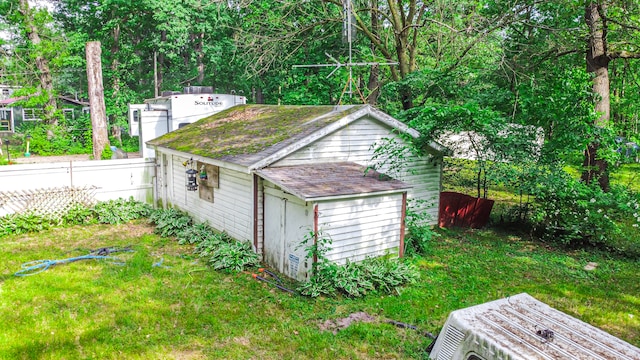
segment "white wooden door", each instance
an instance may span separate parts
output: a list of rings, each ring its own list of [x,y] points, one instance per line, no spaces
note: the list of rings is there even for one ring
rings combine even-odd
[[[284,269],[283,273],[292,278],[302,281],[307,280],[307,274],[310,269],[310,263],[305,263],[306,252],[305,247],[313,244],[313,237],[308,234],[314,230],[312,229],[313,218],[311,206],[299,200],[300,201],[287,201],[285,206],[284,237]],[[310,243],[302,244],[306,236]]]
[[[264,258],[266,263],[283,274],[299,280],[305,280],[309,265],[305,265],[305,250],[301,243],[307,233],[311,231],[313,217],[310,205],[299,199],[272,188],[265,188],[264,241]]]
[[[267,264],[280,272],[284,271],[284,264],[283,260],[284,254],[284,234],[285,228],[284,224],[286,208],[286,199],[278,196],[270,192],[265,191],[264,237],[264,259]]]

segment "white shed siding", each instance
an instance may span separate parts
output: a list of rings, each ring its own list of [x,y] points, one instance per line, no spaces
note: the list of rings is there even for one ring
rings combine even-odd
[[[219,175],[219,188],[214,189],[214,199],[213,203],[200,199],[198,191],[186,191],[185,167],[181,164],[188,159],[173,155],[171,163],[172,175],[170,180],[171,198],[168,203],[187,212],[198,222],[206,222],[213,228],[220,231],[224,231],[237,240],[253,242],[253,209],[252,176],[231,170],[220,168]]]
[[[392,136],[390,132],[391,128],[377,121],[367,118],[362,118],[340,130],[325,137],[318,141],[308,145],[298,151],[271,165],[272,166],[285,166],[309,164],[310,163],[345,161],[351,161],[365,166],[370,162],[372,154],[371,146],[376,142],[386,137]]]
[[[326,255],[328,259],[342,265],[347,261],[360,261],[367,257],[375,257],[390,253],[397,254],[399,249],[402,214],[402,194],[394,194],[392,195],[335,201],[322,202],[318,203],[319,209],[319,230],[330,237],[332,241],[331,249]]]
[[[263,247],[264,241],[264,201],[264,180],[256,175],[254,175],[257,180],[258,181],[254,181],[254,186],[257,186],[257,200],[256,204],[257,208],[254,212],[256,216],[255,220],[257,225],[257,230],[255,235],[258,239],[254,239],[254,249],[259,255],[264,253]]]
[[[169,155],[171,160],[168,166],[168,189],[169,199],[167,199],[168,206],[176,206],[182,209],[186,209],[187,204],[193,204],[198,197],[196,192],[188,192],[186,189],[186,174],[185,176],[186,169],[182,164],[186,159],[173,155]]]
[[[362,118],[314,143],[310,144],[296,152],[273,164],[272,166],[286,166],[325,162],[350,161],[365,166],[371,165],[374,149],[372,145],[382,143],[384,138],[394,138],[403,141],[398,135],[391,133],[391,128],[385,124],[370,118]],[[439,197],[440,191],[441,165],[434,165],[434,160],[426,157],[410,157],[406,167],[407,171],[397,176],[397,178],[414,186],[408,192],[409,206],[416,202],[412,199],[419,199],[422,207],[416,211],[425,212],[427,216],[427,224],[433,225],[437,224]],[[378,169],[385,174],[386,168]],[[396,177],[394,173],[388,175]]]
[[[441,166],[438,162],[436,165],[432,159],[420,158],[413,158],[406,166],[407,170],[397,176],[398,179],[410,184],[414,187],[408,191],[408,206],[414,208],[410,209],[415,212],[425,213],[426,216],[425,221],[430,225],[436,225],[438,218],[439,198],[441,190]],[[384,172],[383,168],[380,172]]]

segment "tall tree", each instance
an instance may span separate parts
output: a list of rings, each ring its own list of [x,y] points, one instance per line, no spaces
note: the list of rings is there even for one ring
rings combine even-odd
[[[100,41],[87,42],[86,49],[87,73],[89,98],[91,114],[93,149],[93,155],[95,160],[100,160],[105,147],[109,145],[105,107],[101,55],[102,51]]]
[[[610,128],[611,115],[609,66],[612,61],[618,59],[633,59],[640,58],[640,42],[638,36],[640,29],[635,22],[628,22],[629,14],[634,14],[637,20],[639,5],[637,1],[599,1],[588,1],[585,6],[585,12],[584,19],[589,31],[586,53],[586,60],[587,70],[593,74],[593,92],[595,96],[595,111],[599,114],[593,123],[598,128]],[[599,153],[600,145],[598,139],[590,143],[585,151],[584,168],[582,179],[588,183],[596,181],[603,190],[609,191],[609,184],[608,165],[606,157]]]
[[[347,15],[343,9],[351,7],[358,35],[353,45],[355,62],[393,62],[398,64],[383,69],[373,66],[369,72],[370,90],[379,89],[385,84],[394,83],[395,96],[400,104],[399,110],[412,108],[417,97],[424,96],[413,89],[415,83],[411,77],[416,71],[427,68],[436,68],[445,72],[452,71],[473,55],[476,47],[511,22],[517,20],[522,8],[531,7],[524,1],[516,1],[503,12],[486,12],[484,3],[473,1],[461,1],[455,2],[440,0],[425,2],[409,0],[390,0],[382,2],[375,0],[326,0],[319,2],[281,1],[277,6],[265,6],[266,2],[254,0],[245,2],[246,8],[242,9],[245,20],[240,44],[249,58],[250,70],[255,74],[263,74],[285,62],[319,39],[328,39],[331,34],[338,33]],[[328,41],[322,44],[326,47],[316,49],[315,53],[329,52],[344,63],[347,56],[345,48]]]
[[[47,27],[51,25],[49,22],[50,17],[45,9],[37,9],[31,8],[27,0],[4,0],[0,2],[0,9],[2,9],[3,17],[6,22],[13,24],[15,28],[19,30],[20,34],[24,36],[23,40],[27,50],[27,56],[22,57],[22,61],[28,63],[32,59],[37,70],[36,72],[38,79],[38,98],[43,99],[44,113],[44,120],[49,123],[55,125],[58,121],[56,114],[57,108],[56,97],[53,82],[50,64],[51,48],[59,48],[60,46],[51,46],[55,43],[51,41],[44,42],[41,38],[41,32],[52,32]],[[18,51],[14,51],[12,55],[17,57]],[[15,61],[12,63],[15,65],[19,62]]]

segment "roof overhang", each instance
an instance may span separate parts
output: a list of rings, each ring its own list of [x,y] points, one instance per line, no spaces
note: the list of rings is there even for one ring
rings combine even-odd
[[[263,168],[255,171],[260,177],[273,183],[285,191],[305,201],[313,201],[334,200],[344,198],[352,198],[368,196],[378,196],[405,192],[413,186],[371,170],[366,172],[363,166],[349,162],[339,162],[337,163],[322,163],[318,164]]]
[[[3,106],[10,105],[21,100],[23,100],[27,98],[25,97],[18,97],[14,98],[11,98],[0,100],[0,106]]]
[[[250,172],[246,167],[242,166],[232,163],[209,158],[196,155],[186,152],[171,149],[166,147],[158,146],[153,146],[147,145],[147,147],[153,149],[157,152],[160,152],[188,159],[192,159],[196,161],[200,161],[211,165],[218,166],[222,168],[228,169],[236,171],[243,173],[250,174]]]

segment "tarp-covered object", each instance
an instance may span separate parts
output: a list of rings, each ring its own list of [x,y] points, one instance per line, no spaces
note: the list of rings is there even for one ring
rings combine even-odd
[[[493,200],[473,197],[468,195],[454,192],[441,192],[440,196],[439,217],[438,223],[440,227],[460,227],[481,228],[487,224],[494,202]]]

